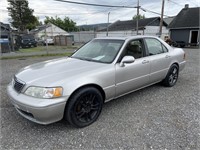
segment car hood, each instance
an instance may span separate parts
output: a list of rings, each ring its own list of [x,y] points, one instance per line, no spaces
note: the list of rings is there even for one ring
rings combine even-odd
[[[58,59],[50,60],[35,64],[26,67],[20,70],[16,75],[16,77],[27,84],[31,85],[40,86],[47,86],[45,87],[51,86],[55,86],[56,83],[60,82],[64,82],[77,79],[78,78],[85,77],[85,75],[92,74],[99,71],[96,71],[103,68],[107,68],[108,64],[106,64],[94,62],[76,59],[74,58],[62,58]]]

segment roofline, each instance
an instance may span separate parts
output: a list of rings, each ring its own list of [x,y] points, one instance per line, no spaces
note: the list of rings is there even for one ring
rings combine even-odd
[[[35,29],[39,29],[37,30],[36,31],[33,29],[30,31],[31,33],[36,34],[43,30],[47,29],[47,28],[52,26],[53,25],[55,24],[50,23],[43,25],[42,25],[44,28],[42,30],[38,30],[40,29],[37,27],[41,27],[42,26],[37,26]]]
[[[189,29],[196,28],[200,28],[199,26],[195,26],[197,27],[183,27],[171,28],[168,29]]]
[[[140,20],[145,20],[155,18],[150,22],[146,24],[147,25],[140,27],[139,25],[139,27],[142,31],[146,26],[150,26],[148,25],[150,24],[156,20],[158,19],[160,21],[161,20],[160,17],[151,17],[149,18],[140,19],[138,20],[140,23]],[[137,21],[135,20],[118,20],[114,22],[110,24],[109,23],[108,29],[112,27],[114,25],[119,22],[132,21]],[[106,28],[99,30],[96,31],[99,32],[105,32],[106,30]],[[163,19],[163,26],[167,27],[168,25]],[[134,30],[135,29],[136,31],[136,26],[135,28],[129,29],[127,30]],[[115,31],[127,31],[125,30],[112,30]]]
[[[161,17],[154,17],[156,18],[147,24],[145,25],[147,26],[156,20],[160,18]],[[147,19],[148,19],[148,18],[147,17]]]
[[[5,24],[1,22],[0,21],[1,26],[7,29],[11,29],[10,25],[9,24]]]
[[[121,30],[107,30],[110,32],[123,31],[136,31],[136,28],[131,28],[133,29]],[[144,28],[138,28],[139,31],[143,31],[145,28],[146,30],[145,26]],[[106,30],[104,31],[99,30],[99,31],[96,32],[108,32]]]
[[[102,37],[98,37],[93,39],[107,39],[120,40],[134,39],[147,37],[148,39],[148,37],[151,38],[159,38],[157,36],[143,35],[135,35],[131,36],[124,36],[120,37],[118,36],[108,37],[110,36],[106,37],[108,36]]]
[[[183,10],[188,9],[200,9],[200,7],[193,7],[185,8],[186,7],[182,8],[179,12],[174,18],[168,26],[169,29],[178,29],[191,28],[196,28],[194,27],[174,27],[176,28],[170,27],[171,26],[169,25],[174,26],[176,25],[171,25],[171,24],[175,22],[176,24],[176,21],[177,23],[176,18],[178,18],[180,14],[181,14]],[[198,26],[197,28],[199,28]]]

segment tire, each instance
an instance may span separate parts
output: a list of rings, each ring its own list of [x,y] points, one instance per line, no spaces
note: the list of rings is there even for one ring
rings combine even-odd
[[[178,79],[179,71],[179,69],[177,65],[175,64],[173,64],[170,68],[167,75],[163,81],[164,86],[169,87],[171,87],[175,85]]]
[[[186,46],[184,45],[180,45],[181,48],[184,48]]]
[[[178,47],[178,44],[175,42],[173,42],[172,45],[174,47]]]
[[[69,100],[68,104],[66,105],[64,118],[72,125],[75,127],[80,128],[86,127],[96,121],[100,114],[102,109],[103,102],[103,98],[100,92],[100,91],[95,88],[91,87],[87,87],[82,89],[81,89],[76,92],[72,96]]]

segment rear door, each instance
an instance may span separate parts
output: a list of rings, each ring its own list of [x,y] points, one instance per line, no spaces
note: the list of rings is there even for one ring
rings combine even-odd
[[[168,50],[158,39],[154,38],[145,38],[145,41],[147,49],[148,56],[151,63],[150,70],[150,83],[154,83],[160,81],[164,79],[168,71],[170,64],[170,57],[171,57],[169,52],[168,51]]]

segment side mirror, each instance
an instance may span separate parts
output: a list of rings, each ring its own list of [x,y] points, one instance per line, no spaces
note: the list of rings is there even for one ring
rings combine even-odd
[[[124,67],[124,64],[127,63],[133,63],[135,60],[136,59],[132,56],[124,56],[120,63],[120,67]]]

